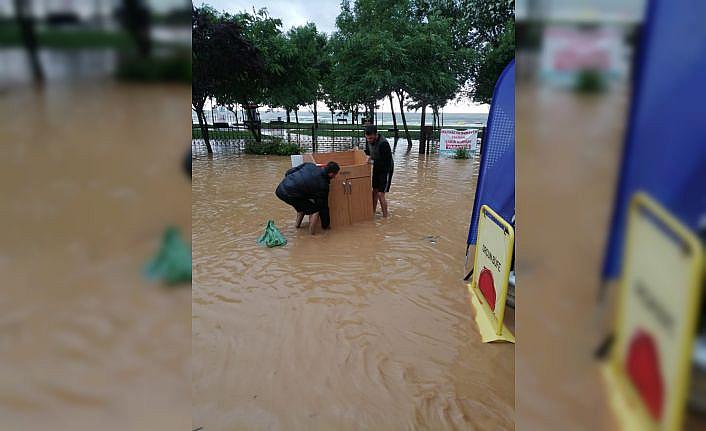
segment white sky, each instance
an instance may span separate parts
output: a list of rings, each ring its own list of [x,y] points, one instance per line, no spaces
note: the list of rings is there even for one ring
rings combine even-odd
[[[330,34],[335,31],[335,20],[340,11],[340,0],[261,0],[257,1],[249,0],[195,0],[194,3],[207,4],[220,11],[234,13],[242,11],[252,12],[253,9],[267,8],[270,16],[281,19],[283,24],[282,30],[286,31],[295,26],[304,25],[308,23],[314,23],[319,31]],[[469,100],[465,98],[460,102],[449,102],[444,109],[445,112],[472,113],[481,112],[486,114],[489,110],[489,104],[474,104]],[[389,99],[378,102],[381,112],[390,112],[390,106]],[[317,108],[324,112],[329,112],[325,104],[321,101]],[[397,100],[394,96],[395,112],[399,112],[399,105]]]
[[[74,11],[84,18],[89,17],[95,14],[96,8],[104,14],[109,14],[119,4],[119,0],[35,0],[32,5],[33,9],[38,13],[43,16],[46,11]],[[166,12],[176,8],[181,8],[190,7],[190,0],[147,0],[147,4],[154,10],[160,12]],[[10,15],[14,14],[14,9],[13,0],[0,0],[0,14],[5,15]]]

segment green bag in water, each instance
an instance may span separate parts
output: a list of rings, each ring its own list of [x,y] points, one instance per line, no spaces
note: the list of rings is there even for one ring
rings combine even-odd
[[[156,256],[145,266],[144,273],[147,278],[152,280],[161,279],[169,285],[181,283],[190,283],[192,278],[191,248],[182,238],[178,229],[170,225],[164,232],[160,248]]]
[[[258,238],[257,242],[260,246],[264,244],[271,248],[271,247],[282,246],[286,244],[287,240],[275,226],[273,220],[268,220],[264,233]]]

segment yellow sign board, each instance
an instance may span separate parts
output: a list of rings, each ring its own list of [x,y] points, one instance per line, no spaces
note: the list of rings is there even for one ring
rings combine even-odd
[[[703,265],[703,252],[701,243],[693,234],[662,207],[644,193],[637,193],[631,201],[620,286],[615,333],[616,342],[605,370],[615,412],[624,429],[647,430],[676,430],[681,429],[688,387],[688,377],[691,364],[691,354],[697,321]]]
[[[475,311],[475,317],[483,342],[500,341],[516,342],[513,334],[507,329],[503,323],[509,276],[514,244],[514,229],[487,205],[483,205],[480,210],[478,228],[477,242],[475,251],[473,276],[469,288],[472,305]]]

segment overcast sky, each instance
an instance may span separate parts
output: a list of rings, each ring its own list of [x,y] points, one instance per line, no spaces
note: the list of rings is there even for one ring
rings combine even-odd
[[[257,1],[249,0],[194,0],[202,4],[207,4],[219,11],[234,13],[246,10],[251,13],[254,6],[256,10],[265,7],[271,16],[282,20],[282,30],[286,31],[295,26],[303,25],[310,22],[316,24],[317,29],[329,35],[335,31],[335,21],[340,11],[340,0],[261,0]],[[487,113],[490,105],[477,105],[464,98],[461,102],[449,102],[445,108],[445,112],[482,112]],[[384,101],[379,101],[381,111],[390,112],[389,98]],[[327,106],[320,101],[318,109],[328,112]],[[396,110],[400,107],[395,97]]]
[[[255,10],[265,7],[271,16],[282,20],[284,32],[292,27],[306,24],[310,22],[315,23],[318,30],[330,35],[335,29],[335,21],[340,11],[340,1],[336,0],[261,0],[257,1],[249,0],[207,0],[202,2],[212,6],[219,11],[236,12],[246,10],[250,13],[254,6]]]

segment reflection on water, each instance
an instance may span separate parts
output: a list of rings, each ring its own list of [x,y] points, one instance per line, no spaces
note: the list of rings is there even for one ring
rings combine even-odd
[[[155,252],[164,229],[169,223],[178,226],[186,236],[190,235],[190,184],[180,167],[188,142],[188,127],[176,127],[188,113],[189,87],[104,85],[100,87],[83,84],[80,88],[48,86],[41,92],[9,91],[2,96],[0,138],[3,143],[4,164],[0,174],[0,194],[4,197],[0,218],[0,272],[2,276],[2,299],[0,303],[0,416],[3,430],[142,430],[187,429],[191,421],[190,364],[190,292],[188,286],[169,290],[147,282],[141,277],[142,266]]]
[[[114,50],[108,49],[73,50],[39,49],[39,58],[48,81],[75,82],[80,82],[87,79],[105,78],[112,75],[116,67],[118,54]],[[31,71],[26,50],[19,48],[11,48],[7,49],[0,49],[0,86],[26,84],[32,81]]]
[[[193,163],[192,207],[194,274],[192,314],[194,427],[202,426],[207,430],[257,429],[513,429],[514,420],[514,347],[509,344],[482,344],[474,327],[466,288],[462,282],[465,246],[478,160],[456,160],[405,152],[406,143],[395,152],[395,172],[389,197],[391,216],[310,236],[305,229],[296,230],[293,211],[275,197],[273,190],[290,164],[289,157],[243,155],[235,148],[220,147],[213,158],[199,152]],[[266,249],[255,244],[268,219],[273,219],[289,242],[284,248]]]

